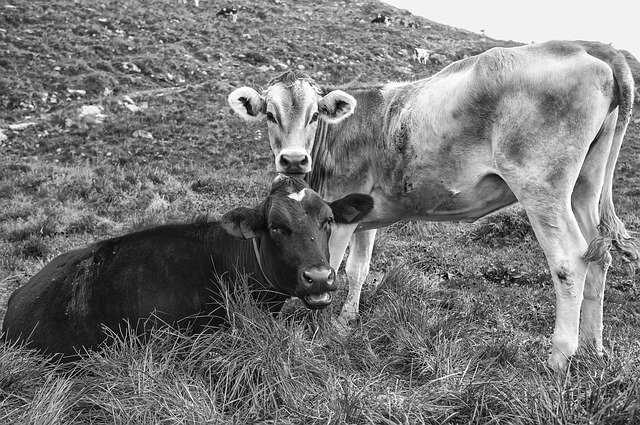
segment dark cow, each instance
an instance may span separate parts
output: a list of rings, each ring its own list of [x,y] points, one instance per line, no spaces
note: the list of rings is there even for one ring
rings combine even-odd
[[[230,106],[248,121],[267,117],[269,136],[279,173],[307,173],[312,188],[328,200],[349,192],[371,193],[376,203],[373,211],[358,225],[336,227],[330,240],[331,265],[338,266],[351,239],[350,252],[346,267],[349,294],[340,318],[344,323],[356,318],[361,287],[367,273],[376,229],[404,219],[472,221],[518,201],[523,205],[548,262],[556,293],[556,321],[549,365],[561,370],[580,345],[592,345],[602,353],[602,309],[606,272],[611,260],[610,248],[622,253],[632,268],[640,266],[640,247],[616,215],[612,199],[612,179],[618,155],[632,109],[635,83],[624,55],[609,46],[594,42],[555,41],[512,48],[499,48],[453,63],[429,78],[417,81],[338,90],[320,87],[306,76],[289,73],[274,80],[262,95],[244,86],[229,95]]]
[[[386,26],[390,26],[391,22],[391,18],[385,15],[383,15],[379,13],[371,20],[371,24],[378,23],[382,23],[386,25]]]
[[[6,340],[28,341],[28,346],[49,353],[61,353],[67,358],[83,347],[95,350],[105,339],[101,326],[116,330],[127,323],[141,326],[152,315],[163,323],[191,326],[196,332],[205,325],[218,326],[224,322],[225,314],[221,284],[230,285],[230,292],[239,276],[248,275],[249,290],[257,301],[272,312],[278,312],[287,298],[293,296],[300,298],[307,307],[313,309],[323,308],[331,303],[335,272],[329,265],[328,241],[333,223],[354,223],[372,209],[372,198],[366,195],[353,194],[328,204],[309,188],[303,180],[285,177],[276,181],[268,197],[255,208],[238,208],[223,215],[220,221],[166,225],[102,241],[58,256],[10,296],[3,326]]]
[[[220,16],[227,17],[231,16],[233,22],[237,22],[237,16],[238,10],[234,7],[223,7],[221,10],[216,13],[216,17]]]

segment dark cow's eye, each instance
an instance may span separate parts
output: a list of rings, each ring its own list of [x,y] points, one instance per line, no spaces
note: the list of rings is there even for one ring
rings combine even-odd
[[[277,123],[276,119],[272,112],[267,112],[266,115],[268,121],[275,123]]]
[[[312,116],[309,122],[309,124],[316,122],[318,118],[319,114],[318,112],[315,112]]]
[[[288,234],[292,231],[285,226],[277,225],[271,225],[269,228],[272,234],[286,235]]]

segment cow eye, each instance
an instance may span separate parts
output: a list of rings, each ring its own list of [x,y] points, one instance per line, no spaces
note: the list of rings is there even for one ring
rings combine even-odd
[[[269,230],[270,228],[271,233],[276,234],[282,235],[286,235],[290,233],[290,228],[289,230],[286,226],[276,225],[270,225]]]
[[[275,123],[277,123],[275,117],[272,112],[267,112],[266,115],[268,121]]]
[[[309,122],[309,124],[311,124],[317,121],[319,114],[318,112],[315,112],[312,116]]]

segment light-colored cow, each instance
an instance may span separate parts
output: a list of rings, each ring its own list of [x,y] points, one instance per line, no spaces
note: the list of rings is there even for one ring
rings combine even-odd
[[[412,58],[420,63],[426,64],[429,59],[429,57],[431,53],[429,50],[422,48],[414,48]]]
[[[346,322],[357,317],[361,287],[368,271],[376,229],[404,219],[472,221],[518,201],[522,204],[547,259],[556,293],[556,319],[549,365],[562,371],[579,346],[590,345],[602,354],[603,298],[607,270],[611,262],[610,249],[620,252],[632,268],[640,267],[640,243],[630,236],[615,212],[612,197],[613,172],[633,106],[634,84],[626,59],[610,46],[592,42],[555,41],[512,48],[497,48],[452,64],[430,78],[417,81],[341,90],[322,89],[307,77],[290,72],[274,80],[263,94],[244,86],[228,96],[231,107],[246,120],[267,119],[270,140],[278,173],[306,173],[311,187],[330,200],[350,192],[370,193],[375,200],[374,210],[358,225],[334,228],[329,248],[332,267],[337,268],[350,241],[350,253],[346,267],[349,293],[339,319]]]
[[[198,7],[199,7],[199,0],[195,0],[195,6]],[[188,1],[186,0],[181,0],[182,4],[187,4]]]

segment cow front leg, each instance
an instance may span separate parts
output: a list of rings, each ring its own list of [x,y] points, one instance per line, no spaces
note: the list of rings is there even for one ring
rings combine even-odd
[[[341,324],[346,326],[352,321],[356,320],[358,315],[360,298],[362,287],[369,272],[371,258],[376,232],[374,229],[353,234],[351,238],[350,251],[347,261],[346,268],[347,281],[349,289],[346,300],[338,320]]]
[[[337,225],[332,227],[331,234],[329,241],[329,259],[330,265],[337,274],[341,264],[349,242],[358,224],[354,224],[352,225]]]

